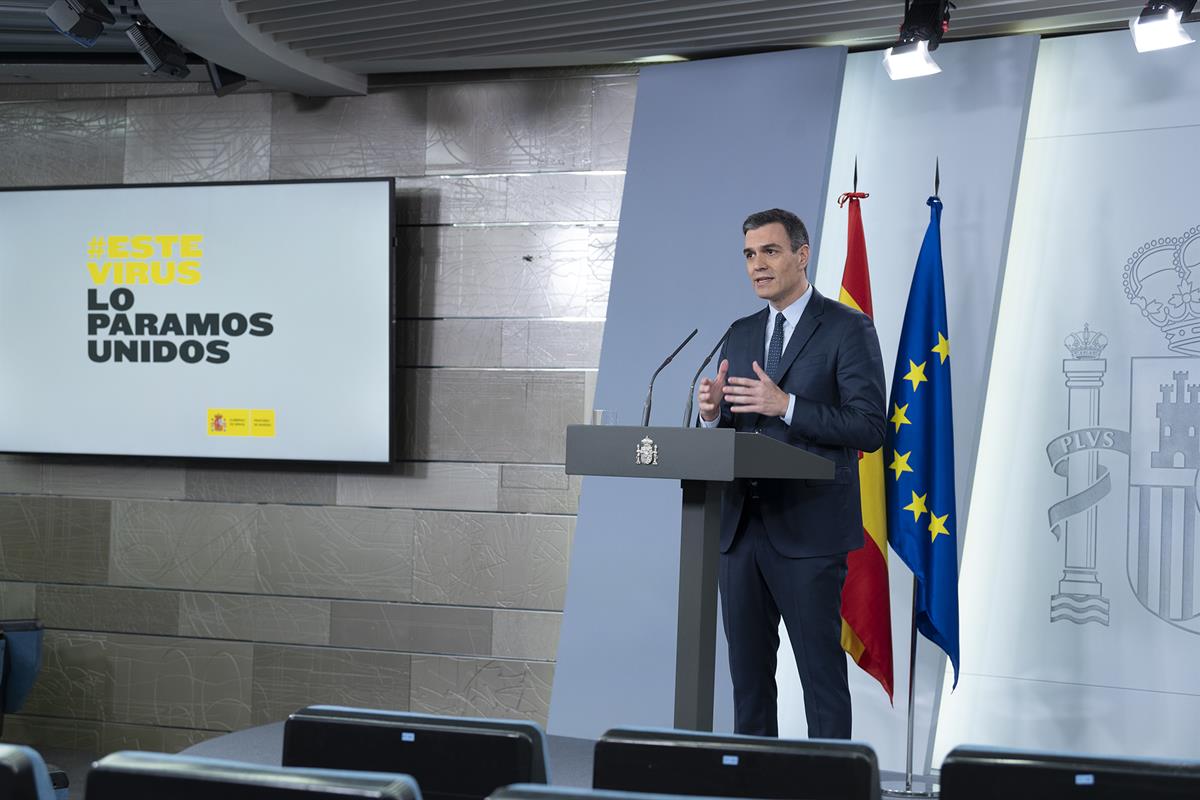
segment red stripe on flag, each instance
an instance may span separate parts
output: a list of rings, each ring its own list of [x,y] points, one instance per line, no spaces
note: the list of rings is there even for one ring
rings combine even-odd
[[[891,699],[894,685],[891,626],[887,563],[878,546],[864,531],[864,546],[849,553],[847,577],[843,589],[841,615],[846,624],[850,626],[864,647],[856,662],[859,667],[878,680]]]
[[[851,194],[848,212],[848,231],[847,254],[842,282],[842,286],[854,299],[860,310],[869,316],[873,317],[868,261],[859,198]]]

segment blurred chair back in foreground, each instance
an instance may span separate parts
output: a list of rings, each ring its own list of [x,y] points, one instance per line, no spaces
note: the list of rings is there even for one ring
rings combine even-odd
[[[1097,757],[1059,753],[1043,753],[968,746],[953,749],[943,762],[941,770],[941,800],[1077,800],[1177,800],[1200,798],[1200,763],[1190,762]]]
[[[607,731],[596,744],[593,773],[594,788],[638,792],[748,798],[787,798],[793,800],[879,800],[880,780],[876,755],[870,747],[862,743],[827,740],[787,740],[675,730],[620,728]]]
[[[537,784],[517,784],[499,789],[490,795],[489,800],[727,800],[723,798],[699,798],[691,796],[629,792],[582,788],[570,786],[549,786]]]
[[[422,800],[416,781],[406,775],[295,769],[185,756],[125,751],[107,756],[94,764],[87,776],[86,797],[94,800]]]
[[[0,800],[55,800],[55,795],[47,768],[40,755],[30,747],[0,744]]]
[[[310,706],[291,715],[285,725],[282,764],[289,766],[404,773],[415,777],[426,800],[482,800],[499,787],[517,783],[546,783],[548,776],[545,736],[538,724],[526,721],[465,718],[332,706]]]

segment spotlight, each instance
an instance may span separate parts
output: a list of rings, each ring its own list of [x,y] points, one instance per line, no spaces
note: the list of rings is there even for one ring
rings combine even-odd
[[[247,80],[245,75],[219,65],[211,61],[206,61],[207,69],[211,85],[214,93],[218,98],[236,91],[244,86]]]
[[[883,59],[884,66],[890,78],[896,80],[935,74],[941,70],[929,53],[937,48],[943,35],[949,28],[950,12],[956,5],[948,0],[913,0],[906,3],[904,17],[897,42],[885,51]]]
[[[919,40],[915,42],[902,45],[898,44],[886,50],[883,61],[885,69],[892,80],[897,80],[932,75],[941,72],[941,68],[929,54],[929,42],[925,40]]]
[[[125,33],[153,73],[161,73],[176,79],[186,78],[190,72],[186,64],[186,53],[179,44],[147,21],[137,20]]]
[[[46,8],[45,13],[56,29],[61,33],[84,47],[92,47],[103,31],[105,24],[115,24],[115,18],[100,0],[56,0]]]
[[[1138,53],[1164,49],[1192,43],[1193,39],[1182,27],[1182,21],[1190,21],[1195,18],[1192,12],[1196,4],[1196,0],[1176,0],[1172,2],[1148,2],[1138,16],[1130,20],[1130,28]]]

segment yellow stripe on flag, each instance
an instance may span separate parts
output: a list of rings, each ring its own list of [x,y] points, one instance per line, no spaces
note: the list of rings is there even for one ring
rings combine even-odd
[[[839,301],[840,302],[862,313],[862,310],[860,306],[850,294],[844,286],[840,288]]]
[[[883,554],[886,562],[887,555],[886,512],[884,484],[884,467],[882,449],[869,453],[863,454],[859,461],[860,489],[863,526]]]
[[[857,663],[865,649],[864,645],[848,622],[843,617],[841,632],[841,645],[844,651],[848,653]]]

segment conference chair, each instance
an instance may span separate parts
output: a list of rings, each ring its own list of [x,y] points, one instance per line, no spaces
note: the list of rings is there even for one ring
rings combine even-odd
[[[790,798],[794,800],[879,800],[880,780],[876,755],[870,747],[862,743],[828,740],[787,740],[675,730],[620,728],[607,731],[595,745],[592,785],[598,789],[668,794],[760,798]]]
[[[93,800],[422,800],[416,781],[407,775],[292,769],[178,755],[124,751],[107,756],[93,764],[87,778],[86,798]]]
[[[965,746],[953,749],[941,766],[941,800],[1076,800],[1179,800],[1200,798],[1200,763],[1144,759],[1097,757],[1064,753],[1045,753]]]
[[[286,766],[406,773],[416,778],[426,800],[482,800],[499,787],[516,783],[547,783],[548,775],[545,735],[537,724],[525,721],[449,717],[405,712],[329,706],[309,706],[291,715],[285,723],[282,763]]]
[[[40,755],[30,747],[0,744],[0,800],[56,800],[56,795],[47,768]]]
[[[5,714],[19,712],[30,693],[40,670],[42,657],[43,625],[36,619],[9,620],[0,620],[0,735],[4,729]],[[65,800],[68,788],[68,779],[66,773],[57,767],[43,763],[39,754],[31,750],[40,770],[48,774],[52,788],[59,800]],[[0,800],[5,796],[0,792]]]
[[[14,713],[20,710],[31,690],[40,669],[43,637],[43,627],[39,621],[31,619],[0,620],[0,733],[2,733],[5,713]]]

